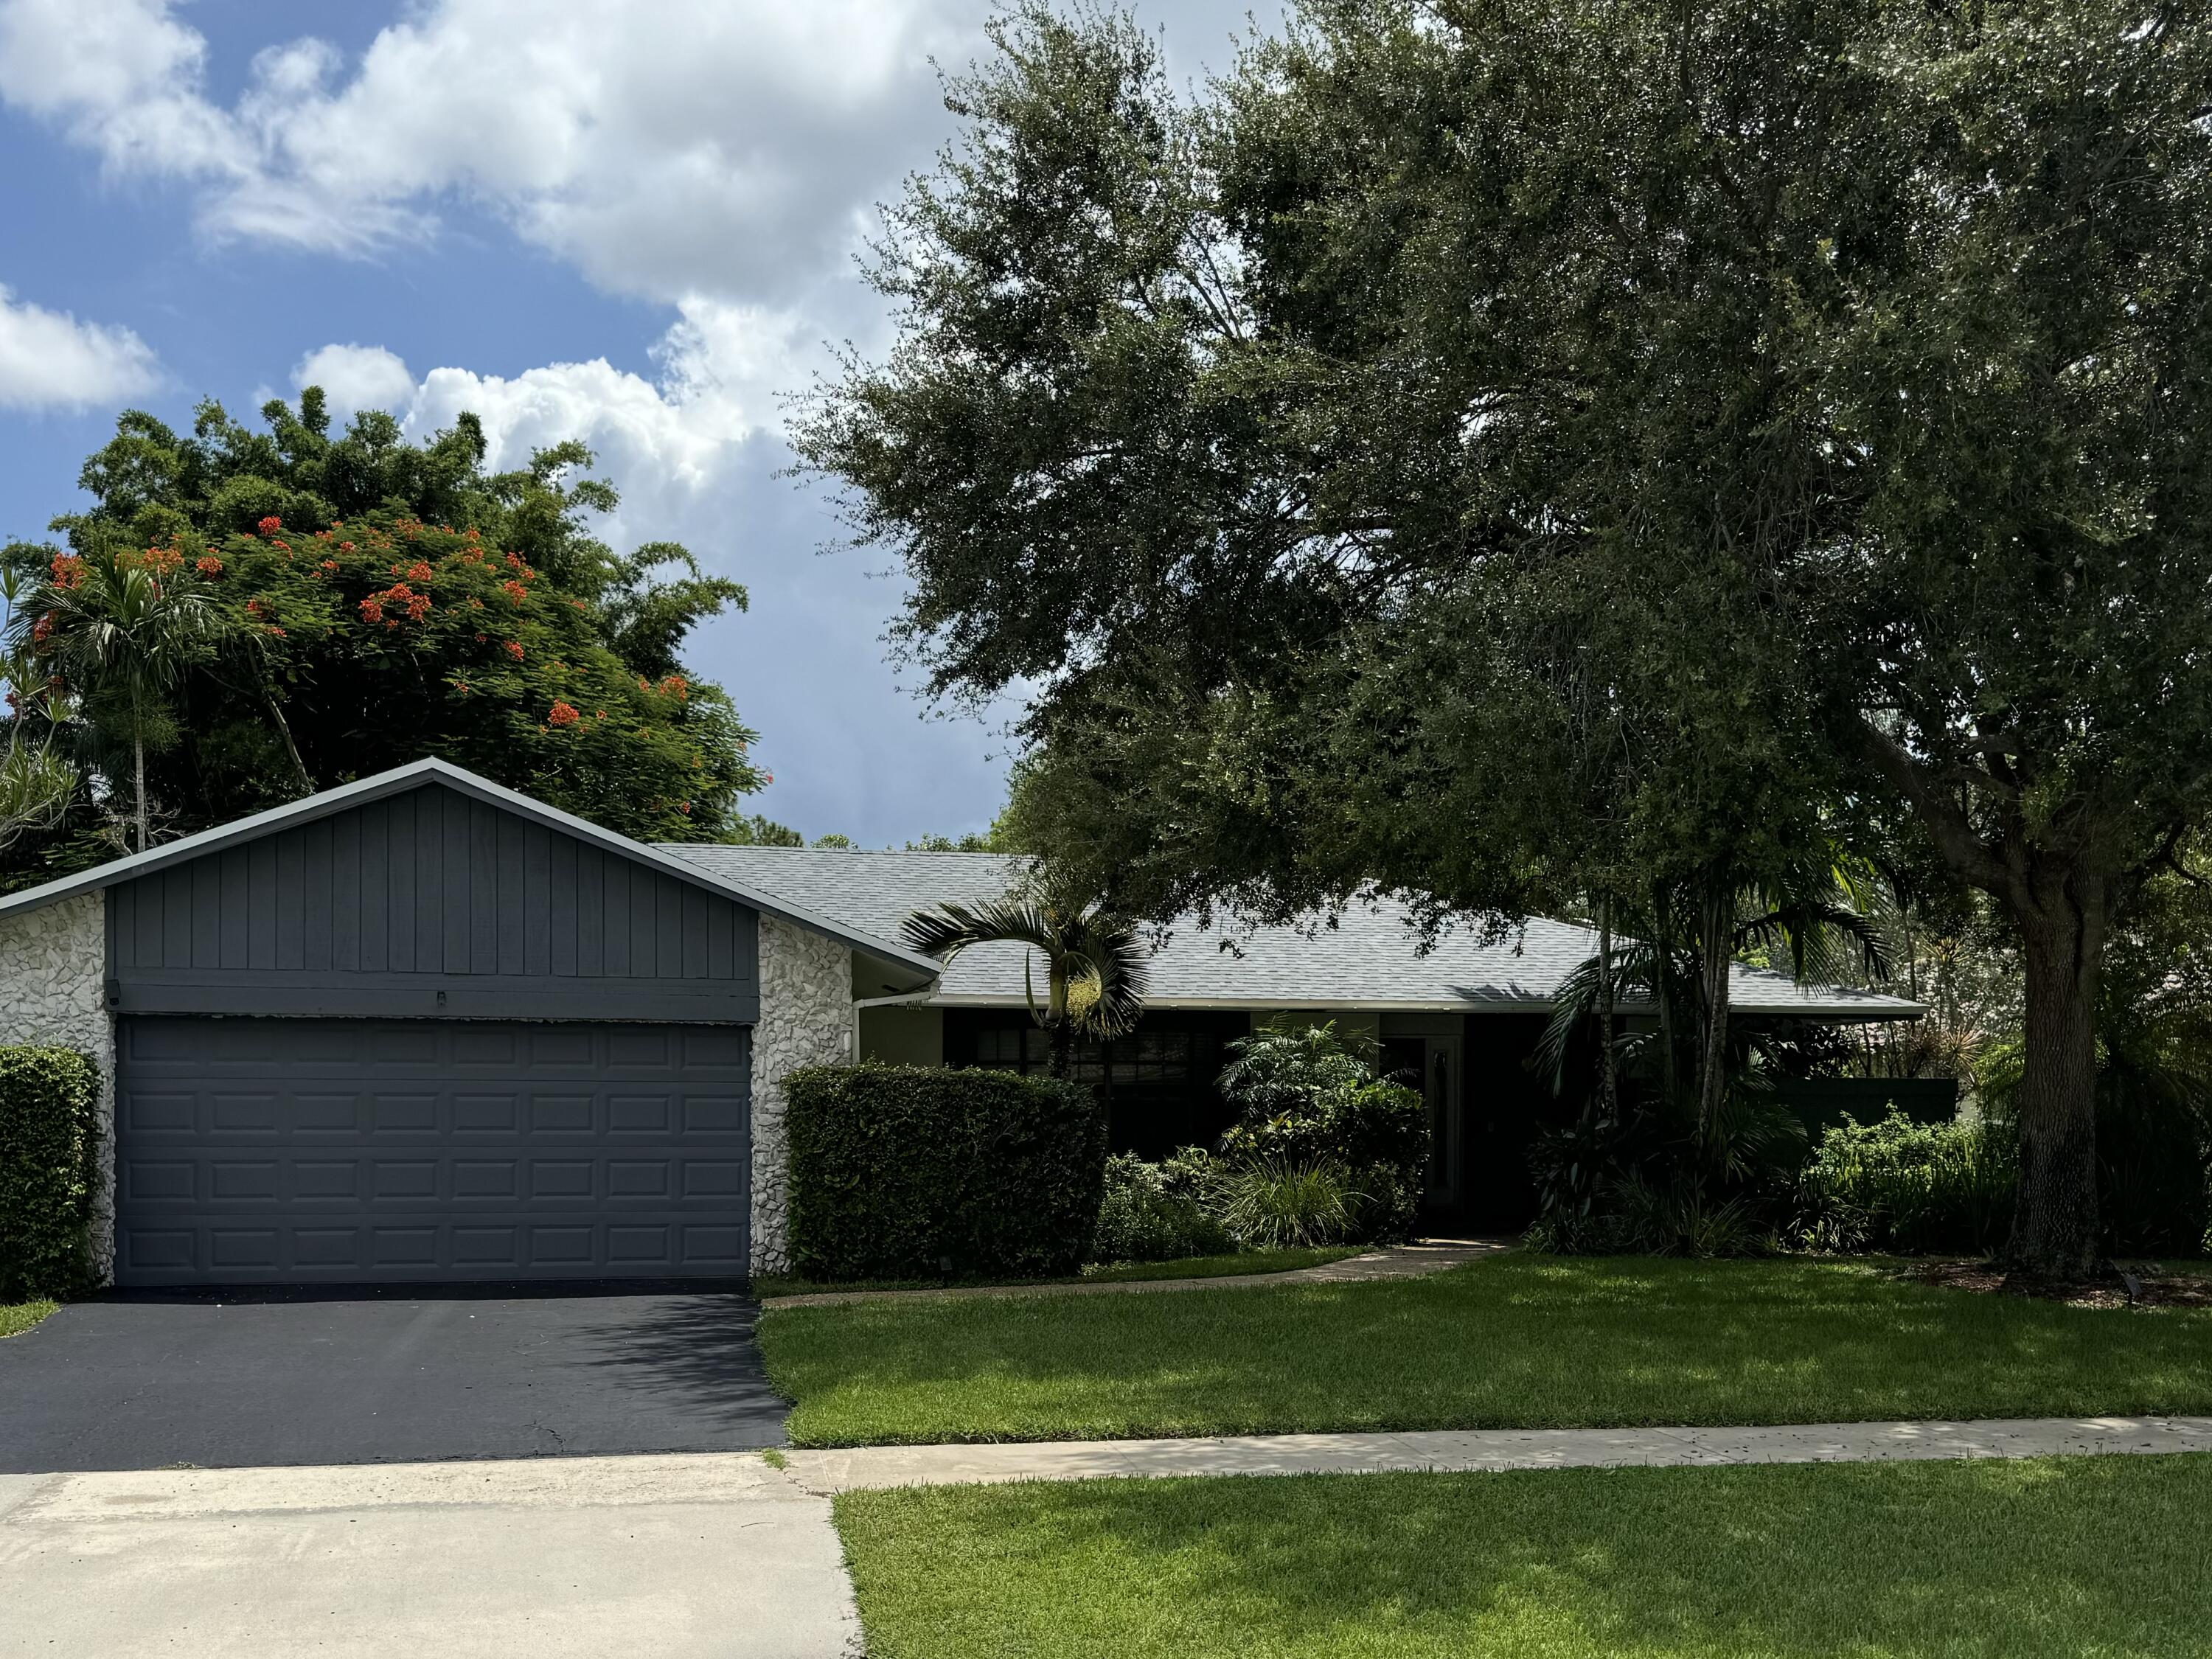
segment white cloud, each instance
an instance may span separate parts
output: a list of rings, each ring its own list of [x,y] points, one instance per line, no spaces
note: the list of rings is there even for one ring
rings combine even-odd
[[[734,450],[775,426],[775,391],[799,374],[801,324],[796,316],[691,296],[678,303],[678,318],[651,352],[661,372],[658,380],[614,367],[604,358],[552,363],[508,378],[450,366],[434,368],[417,380],[399,356],[380,345],[331,343],[305,355],[292,374],[293,386],[322,385],[337,419],[369,407],[389,410],[417,438],[447,426],[465,410],[483,420],[493,468],[520,465],[532,449],[580,438],[603,457],[602,469],[651,515],[674,497],[711,488],[731,463]]]
[[[137,334],[125,327],[80,322],[74,316],[15,300],[7,287],[0,284],[0,408],[23,410],[87,407],[141,396],[156,388],[162,380],[155,354]]]
[[[291,380],[295,390],[312,385],[323,388],[332,418],[342,425],[358,411],[372,409],[398,410],[410,404],[416,389],[413,375],[399,356],[381,346],[330,343],[307,354],[295,368]]]
[[[391,408],[411,436],[422,437],[471,410],[483,421],[493,467],[520,465],[534,448],[579,438],[596,453],[598,474],[618,487],[622,506],[601,531],[617,549],[659,539],[684,543],[708,567],[747,583],[753,609],[708,624],[686,653],[696,669],[728,688],[741,714],[764,734],[757,753],[777,781],[752,806],[817,834],[833,829],[873,841],[981,827],[1002,797],[1003,747],[989,731],[969,721],[929,720],[882,659],[880,633],[898,598],[858,559],[811,556],[836,531],[818,494],[782,475],[791,459],[776,428],[770,393],[798,373],[799,330],[793,316],[691,298],[654,351],[659,374],[652,380],[598,360],[548,364],[508,377],[442,366],[401,384],[406,368],[396,354],[375,345],[329,345],[307,355],[293,374],[294,385],[349,386],[365,406]]]
[[[271,47],[257,56],[247,89],[226,107],[206,94],[204,41],[165,0],[8,0],[0,9],[0,97],[96,149],[114,171],[185,178],[199,188],[202,221],[211,232],[349,252],[428,231],[439,208],[457,199],[481,203],[602,286],[669,301],[695,293],[776,295],[838,263],[852,241],[854,210],[890,185],[915,155],[914,133],[937,120],[933,52],[965,57],[977,7],[964,0],[670,0],[614,6],[594,0],[432,0],[379,33],[356,65],[314,39]]]

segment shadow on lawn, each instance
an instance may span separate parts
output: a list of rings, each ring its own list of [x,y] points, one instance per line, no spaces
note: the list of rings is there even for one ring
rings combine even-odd
[[[2198,1652],[2212,1620],[2212,1583],[2202,1571],[2200,1517],[2212,1500],[2212,1458],[2171,1456],[2014,1462],[1222,1480],[854,1495],[838,1502],[870,1631],[904,1655],[955,1651],[899,1625],[925,1585],[935,1610],[960,1609],[962,1641],[1027,1651],[1050,1618],[1051,1650],[1063,1656],[1261,1653],[1293,1659],[1508,1652],[1547,1659],[1618,1654],[1727,1656],[2144,1655]]]

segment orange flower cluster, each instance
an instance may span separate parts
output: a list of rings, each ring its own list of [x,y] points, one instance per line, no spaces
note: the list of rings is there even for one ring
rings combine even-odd
[[[580,710],[564,701],[557,700],[553,704],[548,717],[549,721],[552,726],[563,727],[574,725],[580,719]]]
[[[397,626],[398,618],[386,618],[386,610],[402,611],[407,618],[420,622],[434,606],[429,594],[416,592],[404,580],[387,589],[363,599],[359,605],[364,620],[371,623],[383,623],[387,626]]]
[[[81,586],[84,578],[84,566],[82,557],[75,555],[63,554],[55,556],[51,564],[52,584],[58,589],[72,590]]]
[[[195,562],[195,568],[201,575],[210,579],[218,578],[222,573],[224,567],[221,559],[211,553],[201,556]]]
[[[520,581],[511,578],[502,581],[500,585],[502,591],[507,593],[514,604],[519,608],[525,603],[528,597],[527,590]]]
[[[258,522],[258,532],[264,537],[273,537],[283,529],[281,519],[275,515],[264,516]]]
[[[525,654],[525,648],[519,641],[509,641],[505,642],[505,651],[512,659],[518,661],[523,660]]]
[[[672,674],[665,678],[659,688],[662,694],[672,696],[680,702],[688,701],[688,680],[682,675]]]

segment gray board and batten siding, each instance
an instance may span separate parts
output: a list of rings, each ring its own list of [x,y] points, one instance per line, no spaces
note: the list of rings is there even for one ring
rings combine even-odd
[[[757,918],[753,909],[632,859],[434,782],[123,881],[110,890],[108,955],[111,1004],[118,1013],[610,1019],[750,1024],[758,1015]]]
[[[759,1012],[757,912],[641,860],[434,781],[142,873],[108,889],[108,1000],[118,1016],[116,1277],[125,1286],[741,1277],[748,1273],[751,1025]]]

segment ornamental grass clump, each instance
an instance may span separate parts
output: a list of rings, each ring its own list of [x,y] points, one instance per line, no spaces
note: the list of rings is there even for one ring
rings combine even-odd
[[[1231,1170],[1221,1178],[1219,1212],[1224,1225],[1243,1248],[1249,1249],[1304,1248],[1339,1243],[1352,1237],[1367,1200],[1351,1170],[1330,1160],[1293,1161],[1284,1158],[1265,1158]]]

